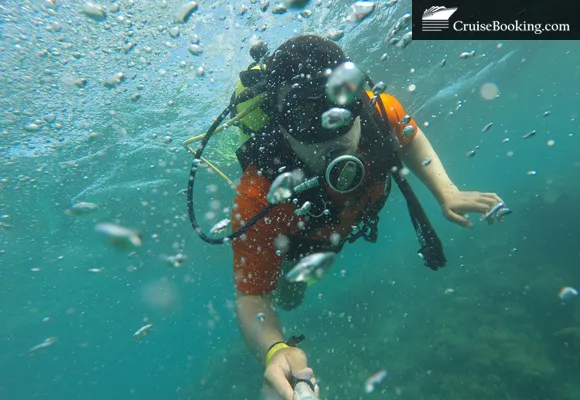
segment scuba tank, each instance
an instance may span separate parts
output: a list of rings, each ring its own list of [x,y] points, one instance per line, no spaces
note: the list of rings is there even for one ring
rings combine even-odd
[[[260,131],[270,120],[263,104],[266,93],[260,93],[255,96],[244,101],[237,103],[232,111],[232,118],[242,113],[247,110],[251,109],[239,122],[237,125],[241,130],[240,135],[240,146],[251,137],[253,133]],[[263,63],[263,59],[267,56],[268,52],[267,46],[263,42],[259,42],[250,48],[250,54],[255,61],[246,70],[241,72],[232,97],[232,102],[248,89],[261,87],[265,81],[266,70],[267,66]]]

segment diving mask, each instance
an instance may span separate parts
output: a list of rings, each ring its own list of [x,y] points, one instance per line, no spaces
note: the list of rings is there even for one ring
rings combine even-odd
[[[326,86],[327,78],[323,77],[281,88],[279,96],[283,99],[278,105],[278,123],[293,137],[299,141],[308,144],[324,142],[344,135],[352,128],[353,122],[362,112],[362,99],[358,98],[349,104],[340,105],[330,101],[326,94]]]

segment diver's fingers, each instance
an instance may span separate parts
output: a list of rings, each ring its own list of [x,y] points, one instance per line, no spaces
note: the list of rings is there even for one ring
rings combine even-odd
[[[457,224],[464,227],[469,227],[469,228],[473,227],[473,224],[469,219],[464,216],[458,214],[452,210],[448,210],[444,212],[444,214],[448,220]]]
[[[492,200],[494,205],[503,201],[497,194],[493,193],[480,193],[482,198],[484,198]]]
[[[313,368],[307,367],[305,368],[300,370],[292,373],[297,378],[303,379],[307,379],[311,381],[315,387],[315,391],[317,387],[317,380],[312,369]]]
[[[280,395],[285,400],[292,400],[293,396],[293,390],[286,376],[286,372],[284,370],[281,366],[276,364],[277,365],[273,365],[266,369],[265,376],[267,380]]]
[[[315,387],[315,390],[318,386],[317,385],[317,380],[312,369],[313,368],[308,367],[293,373],[296,378],[306,379],[310,380]]]
[[[488,212],[491,208],[491,206],[485,203],[477,201],[472,201],[465,203],[453,208],[453,212],[463,214],[474,212],[478,212],[484,214]]]
[[[296,378],[303,379],[309,379],[313,378],[313,371],[311,368],[307,367],[300,370],[293,372],[293,374]]]

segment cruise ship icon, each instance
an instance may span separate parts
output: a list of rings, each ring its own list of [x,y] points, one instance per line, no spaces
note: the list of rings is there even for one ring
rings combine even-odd
[[[452,14],[456,12],[458,8],[448,8],[441,6],[434,6],[425,10],[422,17],[422,20],[441,20],[448,21]]]
[[[441,6],[433,6],[424,11],[422,18],[422,31],[441,31],[449,27],[449,20],[452,15],[457,11],[458,7],[452,8],[448,8]]]

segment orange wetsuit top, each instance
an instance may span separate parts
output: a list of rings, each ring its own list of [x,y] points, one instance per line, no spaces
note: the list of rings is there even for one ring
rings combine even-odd
[[[282,203],[273,209],[243,235],[232,242],[234,257],[234,281],[237,289],[245,293],[256,295],[269,293],[277,287],[284,255],[276,251],[284,246],[283,242],[300,231],[302,218],[294,214],[295,206],[289,203]],[[232,229],[237,230],[247,221],[268,205],[266,198],[272,182],[260,175],[254,166],[249,165],[242,175],[232,211]],[[363,192],[363,201],[358,200],[355,204],[349,204],[348,195],[340,195],[348,199],[344,202],[339,216],[341,223],[337,226],[328,226],[317,231],[315,235],[328,238],[334,233],[339,233],[341,238],[345,238],[352,230],[352,226],[361,223],[364,208],[373,202],[383,194],[384,184],[380,187],[366,187],[361,185]],[[402,131],[405,126],[399,123],[406,114],[398,99],[386,94],[380,94],[387,114],[389,124],[402,146],[408,144],[417,133],[417,125],[412,118],[409,124],[415,128],[412,134],[404,136]],[[380,114],[378,103],[376,107]],[[359,193],[357,199],[362,198]]]

